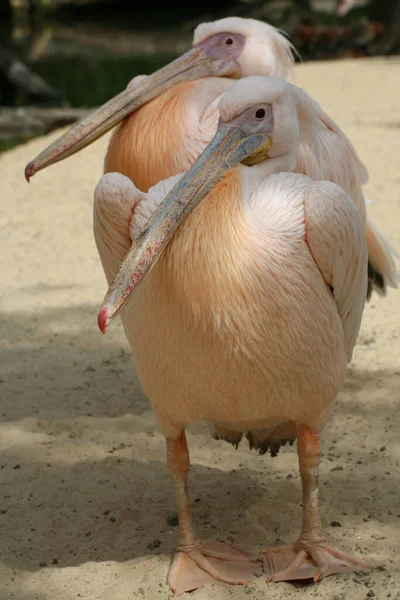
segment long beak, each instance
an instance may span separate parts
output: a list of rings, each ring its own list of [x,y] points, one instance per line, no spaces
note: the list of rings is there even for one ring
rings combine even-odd
[[[179,226],[188,215],[217,183],[225,173],[246,159],[260,148],[271,143],[269,136],[262,133],[246,136],[239,128],[221,124],[214,138],[188,171],[169,193],[163,202],[153,214],[126,256],[106,295],[98,316],[99,329],[104,333],[108,324],[122,307],[130,295],[138,288],[157,261]]]
[[[137,85],[128,88],[102,106],[70,129],[26,166],[25,175],[28,182],[31,176],[42,169],[72,155],[90,144],[103,135],[121,121],[129,114],[144,104],[180,82],[192,80],[212,75],[219,76],[231,75],[238,72],[237,63],[233,60],[218,60],[210,58],[202,47],[194,47],[188,52],[141,81]]]

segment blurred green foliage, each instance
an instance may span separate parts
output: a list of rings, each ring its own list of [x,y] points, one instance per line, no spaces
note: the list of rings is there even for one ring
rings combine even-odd
[[[90,107],[102,104],[123,90],[131,79],[137,74],[148,74],[177,57],[171,54],[160,54],[143,57],[122,57],[110,58],[103,56],[96,57],[56,56],[45,56],[35,63],[35,72],[48,81],[66,97],[70,105],[74,107]]]

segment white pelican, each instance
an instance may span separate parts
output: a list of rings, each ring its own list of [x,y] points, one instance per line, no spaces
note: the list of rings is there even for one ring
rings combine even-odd
[[[39,170],[76,152],[90,143],[126,117],[111,139],[105,161],[105,172],[119,172],[129,177],[143,192],[162,180],[187,170],[216,133],[218,118],[218,103],[221,96],[234,82],[235,78],[253,75],[273,75],[283,79],[289,77],[293,64],[293,49],[289,41],[272,26],[256,20],[232,17],[198,25],[194,34],[193,49],[149,77],[141,76],[134,79],[127,89],[82,122],[72,128],[26,167],[27,180]],[[361,185],[367,181],[367,170],[360,160],[351,143],[334,121],[318,106],[314,121],[314,130],[306,126],[303,130],[320,138],[317,155],[313,154],[313,145],[310,139],[303,137],[298,146],[296,171],[317,180],[335,181],[351,197],[365,219],[365,202]],[[369,281],[368,298],[373,289],[384,296],[387,286],[396,287],[399,279],[390,245],[373,223],[366,219],[366,233],[369,257],[368,268]],[[306,115],[299,114],[299,120],[306,119]]]
[[[317,480],[320,457],[320,433],[329,418],[359,331],[367,290],[367,256],[364,221],[354,203],[338,185],[294,173],[300,141],[306,136],[313,152],[318,155],[320,140],[312,136],[319,119],[316,103],[301,90],[274,77],[254,76],[238,81],[220,100],[221,121],[215,137],[186,174],[172,177],[143,193],[124,175],[112,172],[103,176],[95,189],[94,218],[95,239],[110,289],[98,317],[102,332],[134,290],[121,316],[141,384],[150,400],[166,439],[168,464],[174,484],[180,527],[180,541],[167,578],[174,592],[188,591],[210,582],[240,583],[248,579],[257,566],[248,555],[228,545],[201,542],[196,536],[191,519],[187,487],[189,457],[185,436],[185,426],[202,419],[211,423],[217,435],[237,443],[245,434],[253,446],[263,449],[296,439],[303,490],[303,520],[300,535],[295,544],[264,551],[264,569],[273,581],[320,577],[334,573],[372,568],[332,547],[320,527]]]

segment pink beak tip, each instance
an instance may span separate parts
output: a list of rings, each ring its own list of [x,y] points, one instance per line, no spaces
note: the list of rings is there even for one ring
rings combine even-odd
[[[103,307],[100,311],[98,315],[98,319],[97,320],[100,331],[104,334],[106,333],[107,321],[108,309],[107,307]]]
[[[30,182],[30,179],[33,173],[34,165],[34,161],[32,161],[28,163],[25,169],[25,177],[28,183]]]

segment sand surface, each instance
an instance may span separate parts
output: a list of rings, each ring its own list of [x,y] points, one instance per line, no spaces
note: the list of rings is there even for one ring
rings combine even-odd
[[[175,509],[172,488],[166,466],[164,442],[148,402],[140,390],[120,323],[116,322],[103,337],[96,327],[97,310],[107,288],[92,236],[92,192],[101,172],[107,139],[103,139],[82,153],[35,176],[29,186],[23,178],[23,166],[58,135],[54,133],[0,156],[1,205],[0,214],[1,313],[0,540],[0,600],[126,600],[132,598],[162,599],[172,597],[164,581],[177,537],[177,528],[168,524]],[[245,587],[207,587],[192,594],[198,600],[217,598],[366,600],[370,598],[400,600],[400,317],[400,291],[391,290],[386,300],[375,296],[367,308],[347,380],[333,416],[324,433],[324,456],[321,468],[322,519],[330,539],[348,551],[383,562],[388,571],[331,577],[312,587],[265,583],[265,577],[256,578]],[[244,443],[237,451],[226,444],[211,440],[203,423],[191,428],[188,437],[192,459],[191,492],[194,516],[200,535],[237,543],[254,554],[277,540],[288,542],[295,540],[300,524],[300,489],[295,449],[285,449],[276,459],[251,453]],[[368,212],[396,248],[400,249],[400,60],[372,60],[306,64],[297,69],[297,82],[319,100],[350,136],[371,173],[366,195],[373,200]]]

